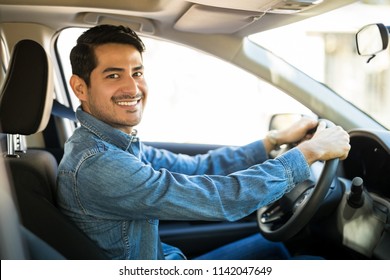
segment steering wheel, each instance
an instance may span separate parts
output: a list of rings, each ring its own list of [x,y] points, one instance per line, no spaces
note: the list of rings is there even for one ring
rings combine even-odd
[[[296,235],[303,227],[307,225],[316,212],[327,194],[337,170],[339,159],[337,158],[325,162],[317,181],[308,180],[296,186],[295,188],[278,200],[268,205],[257,210],[257,220],[260,231],[263,236],[272,241],[285,241]],[[331,127],[335,125],[327,120],[322,120],[327,123],[327,127]]]

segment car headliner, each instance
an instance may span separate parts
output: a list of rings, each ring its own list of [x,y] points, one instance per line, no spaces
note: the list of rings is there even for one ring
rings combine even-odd
[[[166,37],[181,37],[183,32],[208,34],[209,33],[233,34],[240,37],[281,26],[329,11],[357,1],[355,0],[325,0],[309,9],[305,9],[297,13],[290,13],[268,12],[270,2],[274,4],[275,0],[227,0],[223,1],[213,0],[195,0],[191,1],[179,0],[147,0],[137,1],[119,0],[115,1],[93,0],[78,1],[74,0],[0,0],[1,22],[36,22],[40,23],[44,20],[46,25],[57,30],[74,25],[83,25],[87,26],[105,22],[126,21],[130,24],[139,32],[144,32],[158,36],[162,34]],[[311,2],[306,0],[301,2]]]

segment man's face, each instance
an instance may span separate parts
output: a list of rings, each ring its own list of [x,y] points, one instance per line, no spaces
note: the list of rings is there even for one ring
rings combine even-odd
[[[144,76],[144,70],[141,55],[137,49],[131,45],[111,43],[99,46],[95,49],[95,53],[97,60],[97,67],[91,72],[90,79],[90,87],[86,88],[87,94],[78,94],[77,89],[73,88],[76,94],[82,103],[84,110],[102,121],[110,125],[127,133],[131,132],[133,127],[137,125],[141,120],[147,97],[147,85]]]

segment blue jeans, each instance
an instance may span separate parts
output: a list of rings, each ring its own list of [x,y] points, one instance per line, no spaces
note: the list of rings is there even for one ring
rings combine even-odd
[[[200,260],[278,260],[299,259],[303,260],[310,259],[316,259],[318,260],[323,258],[317,256],[303,255],[302,256],[292,257],[285,246],[282,242],[273,242],[266,239],[260,234],[256,234],[240,240],[226,245],[193,259]]]

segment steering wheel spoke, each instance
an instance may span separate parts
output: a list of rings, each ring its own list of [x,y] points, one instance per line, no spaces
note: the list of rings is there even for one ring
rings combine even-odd
[[[264,224],[276,223],[280,221],[281,221],[285,214],[282,210],[281,206],[276,203],[275,203],[270,207],[265,209],[267,210],[261,214],[260,221]]]

